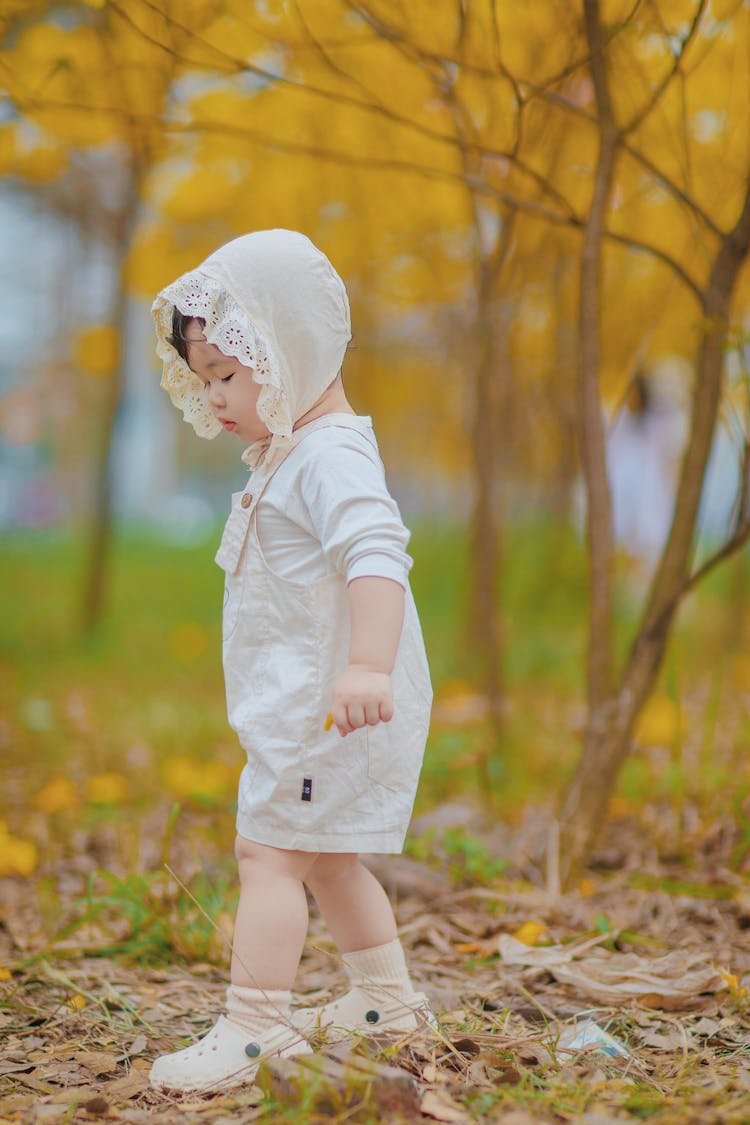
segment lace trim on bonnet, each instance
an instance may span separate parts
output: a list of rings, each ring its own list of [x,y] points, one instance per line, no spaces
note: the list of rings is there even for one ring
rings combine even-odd
[[[282,385],[280,366],[273,350],[231,295],[214,279],[196,270],[181,277],[162,291],[154,305],[154,315],[157,327],[157,353],[163,364],[161,387],[166,390],[173,404],[182,412],[184,420],[190,423],[198,436],[211,439],[223,430],[207,403],[203,383],[167,340],[172,333],[172,309],[175,305],[184,315],[205,319],[204,333],[208,342],[217,346],[221,352],[252,368],[254,381],[262,387],[256,407],[258,415],[272,434],[270,445],[285,447],[291,440],[293,422],[287,396]],[[243,460],[252,465],[255,442],[243,455]]]

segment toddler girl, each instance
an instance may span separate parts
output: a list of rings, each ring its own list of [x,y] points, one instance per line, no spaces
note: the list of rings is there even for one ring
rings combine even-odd
[[[333,1036],[383,1029],[409,1031],[432,1019],[425,995],[413,990],[387,895],[356,853],[401,851],[411,812],[427,733],[432,692],[420,628],[408,581],[407,532],[388,490],[370,419],[355,415],[345,396],[340,369],[351,332],[346,288],[325,256],[302,234],[274,229],[250,234],[232,241],[160,293],[153,306],[165,390],[200,436],[211,438],[225,429],[249,444],[242,457],[252,471],[247,488],[235,496],[216,559],[225,572],[223,655],[229,720],[248,756],[239,783],[236,850],[241,885],[225,1013],[202,1041],[154,1061],[150,1081],[160,1089],[206,1091],[250,1082],[264,1056],[309,1053],[308,1038],[319,1029]],[[342,997],[323,1007],[291,1010],[291,990],[305,940],[308,921],[306,887],[310,890],[340,951],[352,986]]]

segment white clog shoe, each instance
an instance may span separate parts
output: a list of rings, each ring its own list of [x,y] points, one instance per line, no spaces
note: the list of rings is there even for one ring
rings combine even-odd
[[[327,1041],[331,1042],[357,1035],[373,1035],[381,1032],[406,1033],[422,1029],[438,1030],[438,1022],[424,993],[416,992],[405,998],[393,997],[380,990],[371,989],[370,996],[356,987],[338,999],[322,1006],[301,1008],[292,1011],[291,1020],[296,1030],[305,1035],[325,1032]]]
[[[288,1056],[311,1053],[311,1049],[300,1029],[278,1025],[262,1034],[253,1036],[221,1015],[212,1030],[196,1043],[178,1052],[160,1057],[154,1061],[150,1074],[151,1086],[161,1090],[208,1093],[251,1083],[262,1060],[271,1056]]]

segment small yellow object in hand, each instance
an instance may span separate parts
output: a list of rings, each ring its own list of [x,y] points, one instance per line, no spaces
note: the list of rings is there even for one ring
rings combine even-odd
[[[334,721],[332,712],[328,712],[326,716],[324,725],[324,729],[327,733],[332,728]]]

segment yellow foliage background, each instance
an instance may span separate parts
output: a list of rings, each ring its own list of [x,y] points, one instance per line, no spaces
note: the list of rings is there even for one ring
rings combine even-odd
[[[465,470],[471,458],[465,423],[476,359],[472,336],[480,276],[502,231],[512,231],[510,253],[493,281],[498,326],[495,344],[528,408],[547,395],[535,443],[527,425],[510,438],[518,469],[546,477],[571,435],[560,404],[570,398],[575,357],[564,340],[575,328],[581,226],[590,205],[597,148],[597,112],[579,4],[416,3],[398,7],[376,0],[353,8],[339,0],[250,5],[228,0],[102,2],[73,5],[63,20],[48,5],[6,5],[0,62],[15,116],[0,127],[0,170],[34,186],[65,181],[82,155],[107,148],[125,183],[118,220],[123,280],[132,294],[146,298],[224,241],[246,230],[280,225],[304,230],[324,247],[351,288],[359,356],[352,378],[396,449],[405,411],[413,410],[418,431],[426,402],[435,421],[429,459],[450,476]],[[694,288],[704,287],[718,235],[736,220],[750,161],[749,94],[750,10],[732,1],[654,0],[635,6],[615,0],[601,5],[614,112],[623,139],[609,206],[602,295],[602,388],[609,406],[619,403],[635,371],[667,355],[694,356],[701,322]],[[74,350],[84,370],[100,370],[107,344],[80,335]],[[747,310],[750,293],[747,268],[736,299],[738,320]]]

